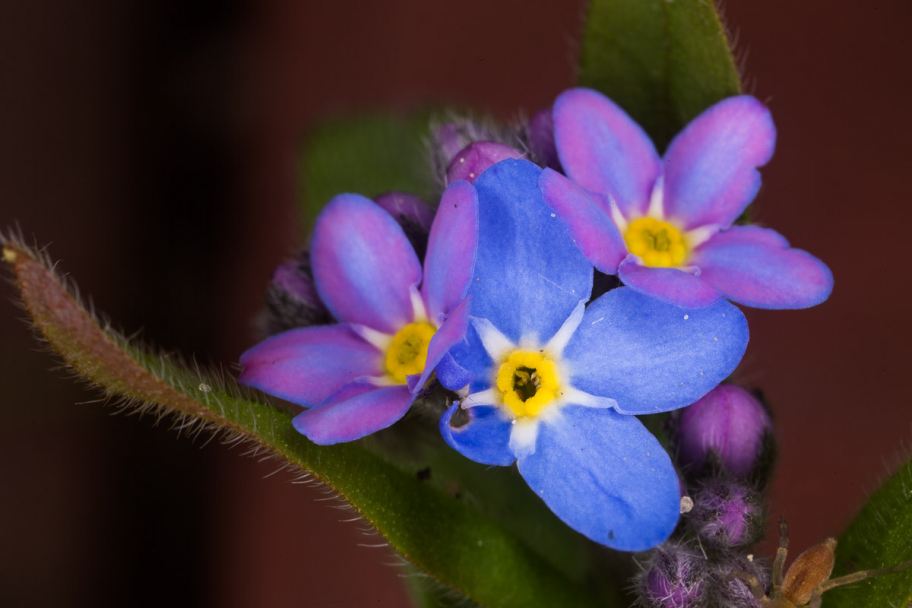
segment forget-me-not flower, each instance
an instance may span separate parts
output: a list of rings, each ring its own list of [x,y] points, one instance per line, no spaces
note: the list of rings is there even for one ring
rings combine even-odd
[[[468,292],[472,300],[472,321],[463,341],[454,346],[436,371],[445,387],[460,391],[463,398],[443,414],[439,425],[446,442],[466,456],[481,463],[507,466],[517,461],[519,471],[534,492],[567,524],[597,542],[622,550],[646,550],[668,538],[679,516],[679,483],[668,454],[635,416],[672,410],[693,403],[733,371],[747,346],[748,330],[743,314],[725,300],[697,310],[686,310],[620,287],[590,302],[594,270],[544,201],[538,185],[542,169],[525,160],[506,160],[488,169],[474,182],[479,198],[479,246],[474,275]]]
[[[310,248],[314,283],[322,301],[339,324],[295,329],[269,338],[241,355],[241,382],[308,408],[294,419],[295,428],[317,444],[331,444],[356,439],[392,425],[405,414],[450,346],[463,338],[468,324],[469,303],[464,298],[473,272],[477,241],[477,196],[473,185],[457,180],[446,189],[430,231],[423,269],[413,248],[399,224],[387,211],[363,196],[348,193],[335,197],[318,216]]]
[[[581,249],[600,271],[617,276],[631,289],[689,308],[705,306],[723,298],[752,307],[776,309],[811,307],[824,301],[832,291],[833,277],[826,265],[805,251],[790,248],[787,240],[775,231],[754,226],[731,226],[755,197],[761,182],[757,168],[767,163],[773,154],[776,132],[768,109],[752,96],[738,96],[723,100],[702,113],[671,142],[663,158],[659,157],[650,139],[624,111],[597,91],[578,88],[560,94],[553,109],[555,143],[565,176],[547,169],[540,180],[545,199],[566,225]]]

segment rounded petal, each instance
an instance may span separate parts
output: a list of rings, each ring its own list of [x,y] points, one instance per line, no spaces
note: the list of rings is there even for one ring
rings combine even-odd
[[[478,406],[462,411],[458,403],[453,405],[440,418],[440,429],[444,440],[453,448],[472,460],[489,465],[509,466],[516,460],[508,445],[512,426],[510,419],[496,407]],[[468,417],[468,423],[458,427],[452,425],[451,420],[457,410]]]
[[[708,225],[718,225],[726,229],[753,200],[760,186],[761,178],[757,168],[766,164],[772,156],[775,146],[776,132],[769,110],[755,98],[748,96],[738,96],[723,100],[708,109],[690,123],[670,144],[664,159],[665,216],[677,220],[687,229]]]
[[[249,349],[239,358],[243,369],[238,381],[270,394],[306,407],[314,406],[345,385],[360,378],[371,376],[382,376],[385,372],[382,353],[378,349],[361,338],[346,325],[333,325],[295,329],[274,336]]]
[[[299,432],[318,445],[328,445],[355,440],[388,427],[403,417],[416,397],[403,385],[379,387],[369,384],[357,383],[345,387],[317,407],[301,413],[293,419],[294,428]]]
[[[668,304],[626,288],[620,288],[611,291],[590,304],[578,329],[564,351],[564,361],[572,375],[572,386],[587,393],[615,399],[618,412],[639,415],[673,410],[693,403],[730,375],[740,361],[748,342],[747,322],[740,310],[724,300],[700,309],[685,309]]]
[[[598,270],[606,274],[617,274],[618,267],[628,254],[625,242],[611,216],[591,194],[562,175],[550,169],[544,169],[539,182],[544,200],[552,209],[567,229],[571,237],[583,253]]]
[[[489,320],[502,333],[515,343],[522,336],[536,336],[544,343],[557,331],[582,299],[588,298],[592,287],[593,267],[574,244],[561,223],[543,200],[538,184],[542,169],[525,160],[506,160],[490,168],[475,183],[479,201],[479,243],[475,271],[469,291],[473,295],[472,316]],[[454,354],[457,363],[470,370],[464,361]]]
[[[466,387],[472,382],[474,375],[466,370],[456,363],[451,353],[452,352],[448,352],[437,365],[436,370],[437,377],[441,384],[446,388],[453,391],[457,391]],[[472,331],[470,326],[469,331]]]
[[[403,231],[391,215],[363,196],[352,194],[342,194],[334,198],[318,216],[312,240],[311,255],[314,278],[319,294],[333,315],[341,321],[363,325],[382,332],[393,334],[415,317],[409,288],[421,282],[421,268],[418,258]]]
[[[570,405],[562,409],[558,417],[539,425],[536,451],[518,460],[519,471],[532,489],[561,520],[590,539],[618,550],[639,551],[650,549],[667,539],[677,524],[680,508],[679,483],[670,459],[655,437],[636,418],[619,414],[613,410],[584,408]]]
[[[506,159],[518,159],[524,156],[522,152],[508,145],[490,141],[476,141],[467,146],[455,156],[447,170],[447,184],[462,180],[472,184],[485,171],[490,167],[499,162]]]
[[[631,257],[620,264],[618,275],[625,285],[636,291],[655,298],[667,303],[686,308],[699,308],[713,304],[721,299],[721,294],[701,278],[677,268],[661,268],[644,266]]]
[[[412,391],[416,392],[423,388],[428,379],[437,366],[453,346],[463,340],[469,325],[470,299],[463,300],[460,304],[439,328],[435,333],[430,342],[424,370],[420,376],[409,377],[409,386]]]
[[[578,184],[594,192],[611,194],[625,217],[644,215],[648,208],[651,191],[662,170],[661,163],[652,142],[643,130],[620,107],[603,95],[593,90],[578,88],[563,92],[556,100],[553,111],[555,141],[561,163],[568,177]]]
[[[739,226],[717,234],[694,251],[693,261],[701,267],[701,279],[719,291],[728,299],[747,306],[770,309],[799,309],[819,305],[828,298],[833,288],[833,275],[829,268],[817,258],[802,250],[789,248],[786,240],[774,231],[752,226]]]
[[[424,279],[421,289],[431,320],[439,324],[464,298],[474,271],[478,239],[478,198],[475,188],[465,181],[456,181],[449,186],[444,193],[431,229],[424,266]]]

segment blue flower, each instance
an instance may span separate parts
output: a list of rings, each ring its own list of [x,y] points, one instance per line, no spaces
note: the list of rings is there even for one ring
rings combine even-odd
[[[560,162],[569,180],[554,170],[546,170],[540,179],[544,196],[598,270],[618,277],[630,288],[681,306],[696,308],[725,298],[752,307],[776,309],[811,307],[824,301],[832,291],[833,277],[826,265],[807,252],[790,248],[788,241],[777,232],[755,226],[731,226],[755,197],[761,182],[757,168],[766,164],[773,154],[776,132],[768,109],[753,97],[739,96],[723,100],[702,113],[673,140],[661,160],[649,138],[627,114],[602,94],[588,89],[570,89],[559,96],[553,110],[555,142]]]
[[[445,191],[431,229],[423,268],[403,229],[388,212],[362,195],[340,194],[329,203],[317,219],[310,249],[315,287],[325,305],[340,324],[297,329],[277,334],[242,354],[240,382],[308,408],[294,419],[295,428],[317,444],[330,444],[357,439],[393,424],[405,414],[451,345],[463,339],[468,323],[469,303],[465,296],[474,267],[477,241],[477,196],[473,186],[465,182],[454,182]]]
[[[649,549],[669,537],[679,516],[679,484],[668,454],[635,416],[672,410],[693,403],[733,371],[747,346],[748,334],[745,317],[725,300],[697,310],[686,310],[620,287],[589,303],[594,270],[544,201],[538,185],[542,169],[524,160],[506,160],[488,169],[475,183],[479,199],[479,249],[469,294],[472,298],[472,320],[464,340],[454,346],[438,368],[438,377],[447,388],[461,391],[462,401],[447,410],[439,424],[446,442],[466,456],[481,463],[506,466],[516,461],[521,475],[559,518],[591,539],[617,549],[633,551]]]

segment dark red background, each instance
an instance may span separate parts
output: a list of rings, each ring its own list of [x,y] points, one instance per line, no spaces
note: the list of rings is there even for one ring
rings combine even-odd
[[[5,2],[0,13],[0,224],[18,223],[51,251],[94,302],[126,328],[163,347],[230,364],[254,339],[251,322],[272,266],[296,246],[299,231],[293,219],[295,151],[303,128],[344,109],[409,106],[442,99],[488,110],[503,119],[544,106],[574,81],[575,47],[585,2],[478,1],[218,2],[48,2]],[[829,263],[836,277],[835,293],[825,305],[802,312],[748,312],[753,336],[739,377],[764,389],[775,409],[782,451],[770,509],[789,517],[796,551],[842,530],[912,431],[912,400],[906,385],[912,340],[909,175],[912,167],[908,33],[912,22],[912,2],[833,0],[732,0],[724,7],[745,62],[749,90],[770,104],[779,130],[778,150],[765,175],[756,217]],[[96,395],[74,385],[32,341],[12,305],[0,305],[0,548],[0,605],[401,606],[405,598],[387,550],[358,547],[379,542],[338,521],[350,516],[319,503],[314,489],[292,485],[269,464],[200,438],[191,441],[153,419],[119,416],[91,401]]]

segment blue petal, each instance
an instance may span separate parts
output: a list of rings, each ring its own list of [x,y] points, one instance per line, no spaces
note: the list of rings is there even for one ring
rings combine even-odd
[[[566,230],[543,199],[537,183],[543,170],[526,160],[504,160],[490,168],[475,182],[479,203],[479,243],[475,271],[469,293],[473,295],[472,316],[487,319],[508,338],[515,342],[522,336],[537,336],[540,341],[547,341],[560,327],[581,300],[588,298],[592,287],[593,268],[570,238]],[[454,354],[458,364],[467,367],[460,357]]]
[[[436,368],[436,374],[438,379],[445,388],[455,391],[466,387],[473,379],[474,375],[456,363],[452,355],[452,348],[442,359],[438,364]],[[470,326],[469,331],[473,331]]]
[[[616,202],[622,214],[627,218],[642,216],[647,212],[651,190],[663,170],[652,142],[643,130],[616,104],[600,93],[589,89],[575,88],[564,92],[556,100],[553,111],[555,144],[565,173],[573,181],[591,191],[610,194]]]
[[[702,270],[701,279],[721,292],[726,297],[743,305],[771,309],[800,309],[820,304],[828,298],[833,288],[833,274],[823,262],[803,250],[789,248],[788,242],[775,231],[754,226],[737,226],[714,236],[695,250],[693,260]]]
[[[509,446],[509,439],[513,423],[496,407],[478,406],[464,410],[469,417],[469,422],[459,428],[451,426],[450,420],[459,407],[458,403],[451,406],[440,418],[440,429],[444,439],[452,447],[470,459],[483,464],[505,466],[512,464],[516,460]]]
[[[372,201],[360,195],[344,194],[334,197],[317,218],[311,246],[311,258],[315,283],[321,298],[335,317],[341,321],[362,325],[389,334],[394,334],[415,317],[409,288],[420,283],[422,275],[421,265],[410,243],[396,220]]]
[[[438,324],[456,308],[463,299],[471,281],[476,256],[478,224],[478,203],[476,191],[468,182],[458,181],[451,184],[444,193],[430,232],[424,266],[424,279],[421,289],[430,319]]]
[[[573,387],[592,394],[616,399],[618,411],[629,414],[648,414],[676,409],[693,403],[731,374],[740,361],[748,343],[748,326],[743,314],[726,300],[700,309],[684,309],[638,293],[629,288],[619,288],[605,294],[589,306],[579,327],[564,351],[564,361],[571,371]]]
[[[483,345],[474,324],[470,324],[463,340],[451,347],[449,354],[452,358],[452,366],[444,362],[438,366],[438,377],[443,385],[450,390],[458,390],[470,382],[470,392],[477,392],[491,386],[491,378],[493,362]],[[475,303],[473,299],[473,314]]]
[[[668,538],[678,522],[680,503],[679,483],[670,459],[659,443],[638,419],[607,409],[594,409],[570,405],[561,410],[557,419],[540,423],[535,453],[518,460],[519,471],[533,490],[561,520],[590,539],[618,550],[639,551],[650,549]]]
[[[388,427],[402,418],[416,398],[405,385],[378,387],[371,384],[353,383],[346,386],[315,408],[302,412],[293,419],[293,425],[296,430],[318,445],[331,445],[336,443],[352,441]]]
[[[246,351],[239,360],[244,369],[238,381],[270,394],[306,407],[313,407],[350,382],[366,377],[381,376],[385,373],[383,354],[375,347],[361,338],[347,325],[332,325],[294,329],[269,338]]]

